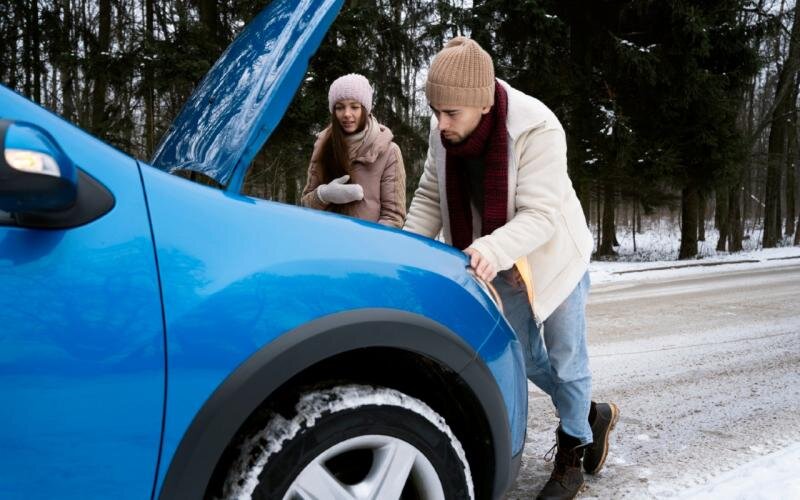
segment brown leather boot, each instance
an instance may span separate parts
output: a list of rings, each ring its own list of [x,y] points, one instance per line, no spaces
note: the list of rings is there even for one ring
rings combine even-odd
[[[593,438],[593,443],[586,448],[583,461],[583,467],[586,472],[590,474],[596,474],[601,470],[606,460],[609,448],[609,437],[619,418],[619,408],[613,403],[599,403],[591,402],[589,421],[592,430]]]
[[[564,433],[559,426],[556,432],[556,450],[554,466],[551,476],[537,497],[538,500],[571,500],[580,492],[584,485],[583,475],[581,469],[581,460],[583,456],[584,448],[581,444],[579,439]]]

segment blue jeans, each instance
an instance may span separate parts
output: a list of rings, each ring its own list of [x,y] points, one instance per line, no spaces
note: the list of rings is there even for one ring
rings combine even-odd
[[[543,323],[541,332],[534,319],[524,283],[515,266],[509,270],[499,272],[493,283],[503,302],[505,316],[519,338],[525,357],[527,377],[551,398],[560,418],[563,432],[580,440],[582,444],[592,443],[592,433],[588,421],[591,393],[591,375],[587,350],[585,308],[590,285],[590,280],[588,271],[570,294]]]

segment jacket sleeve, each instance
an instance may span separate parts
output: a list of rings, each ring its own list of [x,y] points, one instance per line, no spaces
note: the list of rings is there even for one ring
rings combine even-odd
[[[302,206],[321,210],[325,210],[330,204],[322,202],[317,194],[317,187],[321,184],[321,180],[316,159],[312,158],[309,165],[307,175],[307,182],[302,192],[301,203]]]
[[[380,214],[378,223],[393,227],[402,228],[406,213],[406,175],[402,155],[399,146],[392,142],[390,156],[387,165],[382,174],[380,189]]]
[[[567,171],[566,139],[562,129],[534,129],[519,139],[521,152],[517,153],[519,158],[516,191],[514,199],[515,207],[515,216],[505,224],[491,233],[475,240],[470,247],[478,251],[493,263],[497,270],[509,269],[518,259],[529,254],[537,248],[550,240],[555,232],[557,220],[561,215],[562,201],[571,185]]]
[[[440,203],[439,187],[433,149],[429,142],[429,146],[423,172],[418,186],[413,197],[403,229],[415,233],[432,238],[438,234],[442,227],[442,219]]]

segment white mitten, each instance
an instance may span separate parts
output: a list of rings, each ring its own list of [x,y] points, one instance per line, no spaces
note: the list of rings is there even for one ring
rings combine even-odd
[[[349,179],[349,175],[344,175],[326,184],[319,185],[316,190],[318,198],[324,203],[344,204],[364,199],[363,187],[358,184],[346,184]]]

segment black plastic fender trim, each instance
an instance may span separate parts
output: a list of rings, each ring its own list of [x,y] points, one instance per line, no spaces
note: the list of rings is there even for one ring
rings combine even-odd
[[[242,424],[272,392],[310,366],[336,355],[357,349],[374,347],[395,348],[424,355],[457,372],[471,389],[486,415],[491,431],[496,461],[493,496],[498,498],[509,486],[513,467],[508,417],[501,392],[487,366],[464,340],[442,325],[422,316],[392,309],[363,309],[328,316],[301,326],[281,336],[252,355],[216,389],[197,414],[184,435],[170,463],[159,494],[162,500],[203,498],[217,461]]]

